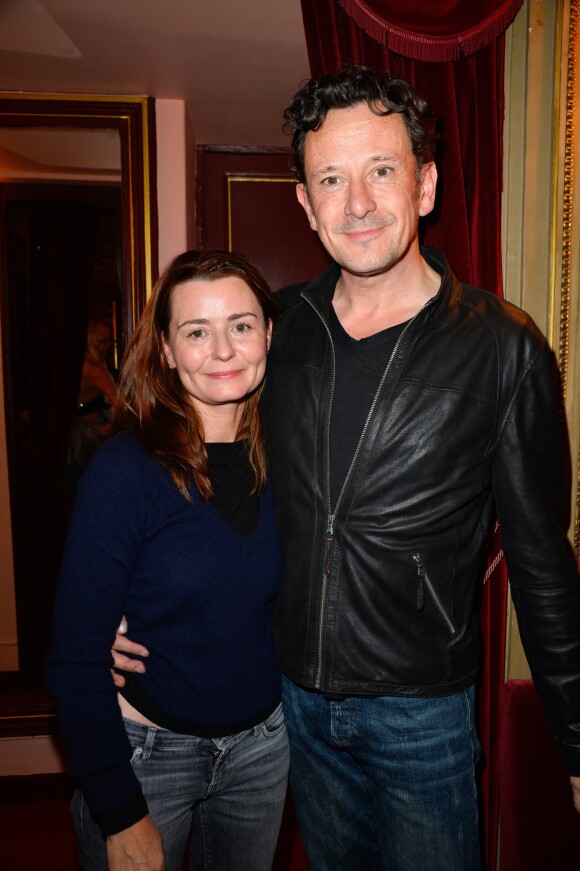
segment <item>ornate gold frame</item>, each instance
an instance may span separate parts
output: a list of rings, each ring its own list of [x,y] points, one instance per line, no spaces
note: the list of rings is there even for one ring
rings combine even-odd
[[[566,404],[569,378],[570,336],[572,301],[572,275],[574,263],[573,239],[574,219],[574,174],[575,152],[577,55],[578,39],[579,0],[570,0],[566,81],[562,207],[561,260],[561,279],[558,359],[561,381],[563,403]],[[576,491],[574,519],[574,543],[577,554],[580,547],[580,443],[577,448],[576,469]]]
[[[156,197],[151,195],[155,182],[155,148],[154,103],[150,98],[117,96],[0,92],[0,127],[51,127],[102,128],[115,129],[119,132],[121,144],[121,178],[123,209],[123,241],[126,299],[124,317],[126,328],[125,343],[131,333],[157,274]]]

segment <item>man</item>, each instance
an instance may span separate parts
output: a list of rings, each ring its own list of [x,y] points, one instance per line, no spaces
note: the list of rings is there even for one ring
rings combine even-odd
[[[495,503],[524,645],[580,807],[580,585],[560,520],[563,504],[561,441],[550,351],[527,315],[489,293],[460,284],[439,251],[419,249],[418,223],[435,206],[435,121],[427,104],[405,83],[358,67],[335,75],[309,81],[285,113],[294,135],[298,197],[311,225],[336,263],[314,281],[281,291],[283,309],[270,354],[264,408],[285,573],[276,608],[275,637],[284,679],[284,707],[292,751],[292,790],[306,851],[313,871],[384,868],[429,871],[468,871],[479,868],[477,802],[474,772],[479,752],[472,711],[479,654],[476,606],[484,550]]]

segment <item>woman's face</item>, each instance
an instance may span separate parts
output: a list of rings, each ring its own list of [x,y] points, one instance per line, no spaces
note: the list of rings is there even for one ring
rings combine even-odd
[[[249,286],[238,276],[230,276],[211,280],[190,280],[173,288],[171,300],[171,316],[167,335],[163,337],[163,346],[168,364],[177,370],[180,380],[196,408],[202,413],[209,406],[216,407],[243,402],[260,384],[265,374],[267,350],[270,344],[272,327],[271,322],[266,323],[258,300]]]
[[[97,354],[101,360],[106,361],[112,345],[113,339],[112,329],[106,323],[98,322],[95,327],[92,338],[92,344]]]

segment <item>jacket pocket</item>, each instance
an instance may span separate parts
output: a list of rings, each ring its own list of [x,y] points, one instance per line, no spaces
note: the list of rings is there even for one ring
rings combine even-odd
[[[412,558],[417,567],[417,610],[422,611],[425,607],[425,595],[429,597],[452,635],[456,634],[456,627],[451,617],[448,613],[438,593],[435,585],[427,569],[421,554],[416,552],[412,554]]]

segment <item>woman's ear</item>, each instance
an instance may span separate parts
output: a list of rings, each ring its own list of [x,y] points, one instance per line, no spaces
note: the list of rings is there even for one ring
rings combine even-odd
[[[161,336],[162,344],[165,357],[168,365],[170,369],[175,369],[176,365],[174,357],[170,347],[166,339],[164,334],[162,332]]]
[[[271,344],[273,328],[273,323],[271,319],[268,319],[267,326],[266,341],[267,351],[269,351]]]

